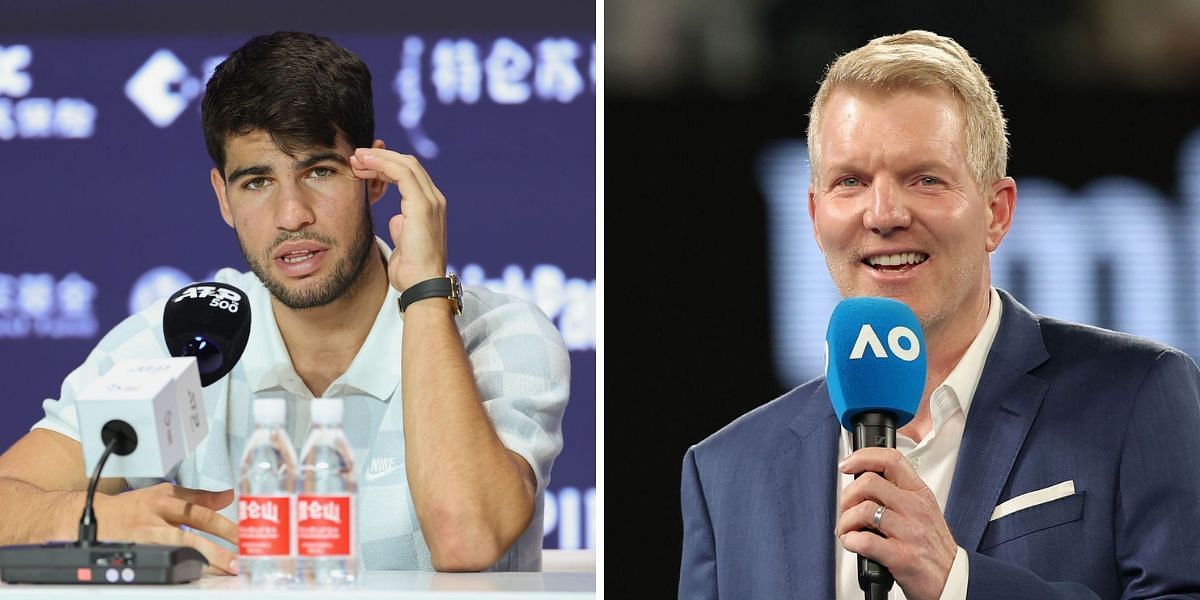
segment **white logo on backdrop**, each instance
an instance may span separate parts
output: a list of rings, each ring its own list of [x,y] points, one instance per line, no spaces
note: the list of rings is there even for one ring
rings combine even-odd
[[[159,299],[166,298],[180,289],[194,281],[190,276],[181,270],[170,266],[159,266],[151,269],[143,274],[134,282],[129,297],[128,309],[131,315],[152,304]]]
[[[32,86],[32,77],[24,71],[32,63],[32,50],[23,44],[6,47],[0,47],[0,94],[16,97],[21,97],[28,93]]]
[[[573,487],[564,487],[554,491],[547,489],[544,494],[543,535],[547,537],[556,534],[557,548],[566,550],[583,548],[592,549],[596,547],[595,533],[596,519],[596,491],[594,487],[583,490]]]
[[[78,98],[23,97],[32,90],[33,78],[26,70],[30,68],[34,57],[32,49],[24,44],[5,47],[0,46],[0,97],[0,110],[0,140],[54,138],[75,139],[92,137],[97,116],[96,108],[86,100]]]
[[[0,339],[7,338],[25,339],[30,338],[90,338],[95,336],[98,330],[98,324],[93,305],[97,290],[95,284],[76,273],[71,273],[58,280],[49,273],[32,273],[14,274],[0,273]]]
[[[1104,325],[1181,348],[1195,355],[1200,349],[1197,331],[1196,285],[1200,284],[1200,220],[1200,129],[1183,144],[1180,154],[1181,202],[1176,202],[1143,182],[1125,177],[1103,177],[1075,192],[1047,178],[1018,177],[1018,200],[1014,226],[990,262],[995,286],[1020,291],[1019,300],[1037,312],[1059,318]],[[784,385],[796,385],[823,372],[823,341],[829,316],[840,298],[813,238],[807,207],[809,172],[807,149],[803,142],[787,141],[764,150],[758,163],[760,180],[767,202],[775,370]]]
[[[489,45],[476,40],[442,38],[433,43],[429,55],[430,80],[437,101],[443,105],[461,104],[472,105],[486,97],[495,104],[506,105],[525,104],[535,97],[544,102],[569,103],[579,98],[588,88],[580,62],[588,60],[587,73],[593,94],[595,87],[595,43],[591,44],[589,59],[586,44],[567,38],[546,38],[535,44],[531,50],[509,38],[498,38]],[[408,36],[403,43],[400,68],[392,86],[402,102],[396,118],[405,129],[416,152],[424,158],[437,157],[438,146],[423,129],[422,120],[428,105],[422,85],[422,61],[426,48],[425,40],[417,36]]]
[[[158,49],[132,76],[125,84],[125,94],[153,124],[160,128],[169,127],[187,108],[190,102],[201,93],[203,85],[224,57],[219,56],[206,59],[200,77],[193,76],[185,64],[169,49]]]

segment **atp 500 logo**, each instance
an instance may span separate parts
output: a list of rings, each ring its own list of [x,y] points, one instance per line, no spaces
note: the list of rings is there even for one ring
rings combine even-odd
[[[174,298],[173,303],[178,303],[186,299],[198,300],[209,299],[208,306],[220,309],[227,310],[232,313],[237,313],[243,296],[229,289],[210,285],[196,285],[183,290]]]

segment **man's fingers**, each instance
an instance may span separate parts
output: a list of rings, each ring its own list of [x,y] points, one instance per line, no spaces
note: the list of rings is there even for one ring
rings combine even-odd
[[[234,498],[233,489],[218,492],[178,487],[171,487],[172,499],[162,503],[161,517],[176,526],[182,525],[218,536],[232,543],[237,543],[237,525],[216,511],[229,505]]]
[[[860,531],[852,531],[844,534],[839,538],[844,549],[849,552],[862,555],[875,561],[886,567],[895,564],[895,554],[898,550],[896,541],[882,537],[872,532]]]
[[[229,505],[234,500],[234,494],[232,489],[217,491],[212,491],[172,486],[171,491],[171,495],[176,498],[203,506],[215,510],[221,509]]]
[[[389,232],[394,242],[399,240],[405,218],[404,214],[395,214],[389,221]]]
[[[369,149],[356,149],[355,156],[359,158],[359,162],[365,165],[384,165],[383,170],[388,172],[387,165],[399,165],[407,168],[415,177],[423,191],[433,200],[437,197],[432,179],[428,172],[416,157],[412,155],[403,154],[383,149],[373,148]]]
[[[148,541],[152,543],[192,547],[201,553],[209,563],[209,572],[220,574],[237,574],[236,567],[234,562],[237,557],[235,553],[224,548],[201,536],[172,527],[155,527],[142,530],[139,541]]]
[[[890,507],[897,507],[905,504],[908,500],[905,496],[906,492],[891,482],[874,472],[866,472],[844,489],[839,502],[839,509],[845,511],[863,502],[868,501]]]
[[[898,450],[891,448],[864,448],[854,452],[839,465],[839,470],[844,473],[855,474],[870,472],[874,472],[882,474],[884,478],[907,490],[915,490],[925,488],[925,484],[908,461]]]
[[[431,182],[431,186],[437,200],[440,204],[444,210],[447,203],[445,196],[442,193],[438,187]]]
[[[187,527],[215,535],[235,544],[238,540],[238,528],[236,524],[213,510],[195,503],[180,501],[168,503],[166,513],[161,516],[173,525],[186,525]]]
[[[357,149],[350,164],[356,169],[355,174],[361,178],[366,178],[371,175],[396,184],[402,195],[402,200],[408,200],[410,204],[438,204],[442,202],[428,174],[414,157],[380,149]],[[357,170],[355,164],[362,165],[362,170]],[[423,205],[417,209],[425,209]]]
[[[851,531],[866,531],[875,530],[886,536],[890,535],[886,529],[899,517],[894,511],[884,510],[884,516],[877,528],[874,524],[874,515],[881,505],[872,501],[864,501],[843,512],[839,518],[835,530],[835,537]]]

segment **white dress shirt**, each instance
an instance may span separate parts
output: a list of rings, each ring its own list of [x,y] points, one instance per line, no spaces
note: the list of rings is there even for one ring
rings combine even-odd
[[[935,496],[939,507],[945,510],[969,409],[986,360],[999,326],[1002,308],[998,293],[992,287],[988,313],[982,328],[958,363],[942,384],[933,391],[930,402],[933,424],[931,432],[918,444],[898,431],[896,437],[897,449],[906,457]],[[838,600],[859,600],[864,597],[858,583],[856,554],[845,551],[838,542],[835,547],[836,596]],[[964,600],[966,596],[969,570],[967,552],[959,546],[940,600]],[[852,442],[849,432],[843,430],[839,462],[852,453]],[[888,595],[889,600],[907,600],[902,589],[897,584]],[[840,474],[838,494],[854,481],[853,475]],[[885,512],[883,519],[887,519],[889,513]]]

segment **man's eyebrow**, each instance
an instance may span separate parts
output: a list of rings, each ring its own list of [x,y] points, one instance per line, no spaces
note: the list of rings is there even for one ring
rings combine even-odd
[[[242,167],[231,172],[225,181],[230,184],[241,178],[248,176],[261,176],[270,175],[274,172],[271,167],[263,165],[256,165],[254,166]]]
[[[940,171],[953,170],[953,167],[949,164],[941,160],[933,159],[924,160],[908,165],[908,170],[914,173],[925,171]]]
[[[314,154],[294,164],[294,171],[302,171],[322,162],[329,161],[333,161],[349,167],[348,159],[336,152],[330,151],[322,153]]]

